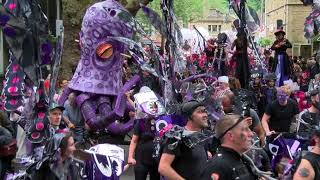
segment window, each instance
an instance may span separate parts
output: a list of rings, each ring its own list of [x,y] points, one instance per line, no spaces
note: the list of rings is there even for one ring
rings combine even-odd
[[[217,30],[217,25],[212,25],[212,32],[216,32]]]
[[[220,34],[221,30],[221,25],[218,25],[218,31]]]
[[[208,31],[211,32],[217,32],[218,30],[218,26],[219,28],[219,32],[221,29],[221,25],[217,26],[219,25],[208,25]]]

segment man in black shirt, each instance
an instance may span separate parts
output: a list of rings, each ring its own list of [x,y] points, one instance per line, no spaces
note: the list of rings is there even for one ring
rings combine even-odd
[[[320,119],[320,113],[319,109],[320,109],[319,95],[319,91],[317,90],[313,90],[310,92],[309,93],[312,106],[310,108],[306,109],[299,114],[299,116],[301,119],[297,124],[297,131],[299,136],[303,138],[308,139],[310,138],[310,132],[308,128],[309,125],[314,126],[319,125]],[[305,122],[300,122],[301,120]]]
[[[221,145],[218,149],[218,151],[213,158],[207,164],[202,176],[201,180],[240,180],[252,180],[257,178],[252,172],[247,161],[241,155],[250,148],[253,134],[249,127],[251,124],[251,119],[247,118],[245,119],[238,115],[234,114],[228,114],[221,118],[218,122],[215,128],[216,137],[221,141]]]
[[[225,114],[232,113],[238,114],[241,115],[243,110],[241,106],[242,106],[243,102],[240,101],[238,102],[235,101],[235,98],[233,93],[227,93],[227,94],[223,96],[221,102],[223,110]],[[262,127],[260,119],[256,111],[250,108],[249,110],[250,114],[250,116],[252,119],[252,124],[250,128],[256,133],[260,140],[261,145],[264,145],[265,135],[265,133]]]
[[[273,101],[272,103],[267,105],[265,112],[262,118],[262,125],[265,131],[267,136],[269,136],[274,133],[277,132],[289,132],[292,124],[292,122],[297,122],[292,120],[297,117],[294,117],[299,114],[299,109],[297,103],[293,100],[289,98],[289,93],[286,87],[282,87],[278,89],[277,94],[277,100]]]
[[[207,159],[207,153],[203,145],[199,144],[192,148],[187,147],[183,142],[178,142],[176,148],[171,148],[172,144],[166,144],[163,150],[159,165],[159,171],[161,175],[168,179],[181,180],[187,179],[190,180],[199,180],[202,171],[206,163]],[[182,106],[182,113],[188,116],[188,120],[183,132],[183,136],[188,136],[199,132],[208,126],[208,116],[205,107],[196,101],[189,101]]]
[[[312,150],[302,157],[302,159],[299,165],[297,170],[294,175],[293,180],[320,180],[320,131],[319,129],[315,131],[314,130],[313,136],[312,136],[315,143],[315,145]]]

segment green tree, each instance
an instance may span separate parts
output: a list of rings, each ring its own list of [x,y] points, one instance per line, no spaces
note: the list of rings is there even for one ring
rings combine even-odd
[[[203,0],[174,0],[174,12],[178,20],[182,20],[184,25],[187,25],[188,22],[194,20],[201,18],[203,14]],[[155,0],[147,6],[154,10],[160,15],[162,14],[161,7],[160,9],[160,4],[161,0]],[[147,20],[144,16],[142,12],[138,12],[137,17],[138,20],[144,24],[148,24]]]
[[[268,38],[264,37],[263,37],[258,40],[258,44],[262,47],[266,47],[271,45],[272,44],[272,40]]]
[[[222,12],[227,12],[229,7],[228,6],[229,4],[229,0],[208,0],[209,5],[210,3],[210,8],[215,8],[221,11]],[[265,1],[261,0],[247,0],[247,5],[252,8],[258,12],[261,11],[261,5],[262,7],[264,6],[263,3]]]

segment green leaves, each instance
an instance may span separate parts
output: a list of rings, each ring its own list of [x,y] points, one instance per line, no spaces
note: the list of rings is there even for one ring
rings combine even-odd
[[[214,8],[221,11],[222,12],[227,12],[229,3],[229,0],[208,0],[208,4],[210,5],[210,8]],[[246,3],[247,1],[247,6],[248,6],[259,12],[264,5],[263,6],[264,1],[262,0],[247,0]]]
[[[266,47],[271,45],[272,44],[272,40],[268,38],[264,37],[265,38],[261,38],[258,40],[258,44],[262,47]]]
[[[194,20],[195,20],[202,17],[203,13],[203,7],[204,5],[203,0],[174,0],[174,12],[178,20],[182,20],[184,24],[187,24],[189,21]],[[161,10],[160,5],[161,0],[153,0],[153,2],[149,3],[148,7],[152,9],[158,13],[158,14],[162,14]],[[137,18],[138,16],[139,22],[141,19],[143,24],[149,24],[145,21],[148,19],[141,17],[144,15],[140,15],[143,13],[138,12]]]

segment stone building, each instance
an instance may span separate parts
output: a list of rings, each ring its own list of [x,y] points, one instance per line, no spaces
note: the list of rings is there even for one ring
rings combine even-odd
[[[265,12],[266,34],[268,38],[275,40],[274,32],[280,27],[283,27],[283,29],[286,33],[286,38],[290,40],[294,47],[291,50],[292,55],[307,57],[310,57],[312,53],[312,44],[304,36],[304,22],[306,17],[310,14],[311,10],[311,6],[304,6],[300,0],[265,0]]]
[[[230,30],[232,29],[232,24],[235,19],[233,16],[225,16],[227,15],[223,13],[218,10],[214,9],[212,9],[206,8],[210,6],[207,6],[205,4],[203,14],[203,18],[199,19],[198,20],[189,22],[188,27],[189,28],[193,28],[193,26],[200,27],[202,27],[208,30],[211,36],[216,37],[220,32]]]

